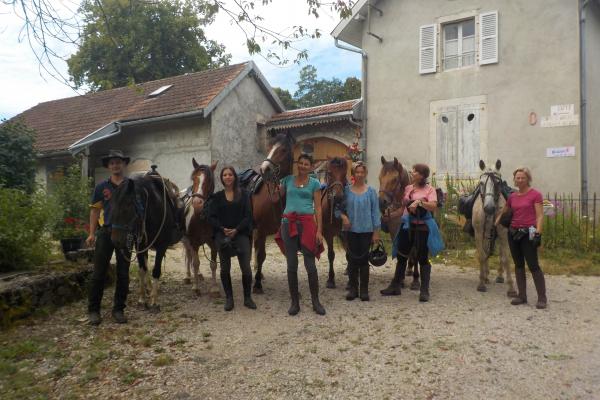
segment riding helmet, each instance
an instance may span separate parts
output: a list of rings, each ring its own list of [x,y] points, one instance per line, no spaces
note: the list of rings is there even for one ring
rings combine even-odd
[[[383,266],[387,260],[387,254],[384,246],[382,241],[380,240],[376,246],[372,247],[369,253],[369,263],[374,266],[377,267]]]

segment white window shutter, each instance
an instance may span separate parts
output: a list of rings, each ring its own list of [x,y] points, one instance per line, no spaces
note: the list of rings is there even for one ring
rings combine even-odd
[[[480,65],[498,63],[498,12],[496,11],[489,12],[480,14],[479,19],[479,61]]]
[[[431,25],[425,25],[420,27],[419,62],[419,70],[420,74],[435,73],[437,65],[437,26],[433,24]]]

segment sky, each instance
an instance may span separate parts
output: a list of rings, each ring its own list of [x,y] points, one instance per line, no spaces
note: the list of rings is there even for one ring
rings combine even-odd
[[[308,50],[309,58],[299,65],[294,64],[283,67],[273,65],[258,55],[250,56],[245,45],[245,36],[224,12],[219,13],[214,23],[205,29],[207,37],[225,45],[227,52],[232,55],[231,64],[252,60],[256,63],[263,74],[272,86],[289,90],[292,95],[295,91],[300,69],[307,64],[316,66],[319,79],[330,79],[334,77],[343,80],[351,75],[360,78],[361,59],[360,55],[336,48],[330,33],[339,22],[339,18],[333,10],[321,9],[319,19],[308,15],[306,0],[273,0],[272,5],[258,7],[257,11],[264,19],[264,24],[274,31],[289,31],[290,27],[299,25],[313,29],[320,28],[322,36],[317,39],[308,39],[296,44],[298,48]],[[0,7],[0,94],[0,119],[9,118],[42,102],[83,94],[83,92],[78,93],[64,83],[57,80],[42,69],[27,41],[20,32],[23,26],[22,14],[11,7],[3,4]],[[72,0],[54,0],[53,4],[69,17],[77,4]],[[62,56],[66,58],[76,51],[76,46],[56,43],[52,46]],[[55,59],[54,64],[64,77],[68,76],[66,62]],[[295,53],[287,53],[289,60],[295,59]]]

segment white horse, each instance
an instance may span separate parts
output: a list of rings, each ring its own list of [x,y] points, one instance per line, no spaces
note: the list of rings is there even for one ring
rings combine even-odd
[[[501,192],[502,180],[500,172],[501,160],[496,161],[494,170],[487,168],[481,159],[479,165],[482,172],[479,183],[479,193],[474,203],[472,213],[472,222],[475,233],[476,248],[480,267],[480,279],[477,290],[481,292],[487,291],[489,270],[488,259],[492,255],[495,245],[499,246],[500,262],[496,283],[504,283],[503,273],[506,272],[506,281],[508,285],[507,296],[515,297],[516,293],[512,276],[510,270],[509,258],[510,254],[508,242],[508,229],[501,225],[495,226],[495,222],[507,202]]]

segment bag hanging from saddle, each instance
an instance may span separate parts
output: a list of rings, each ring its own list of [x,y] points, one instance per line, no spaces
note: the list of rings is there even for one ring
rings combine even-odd
[[[504,226],[506,228],[510,228],[513,216],[513,212],[512,208],[508,207],[506,207],[503,211],[500,217],[499,221],[500,225]]]

